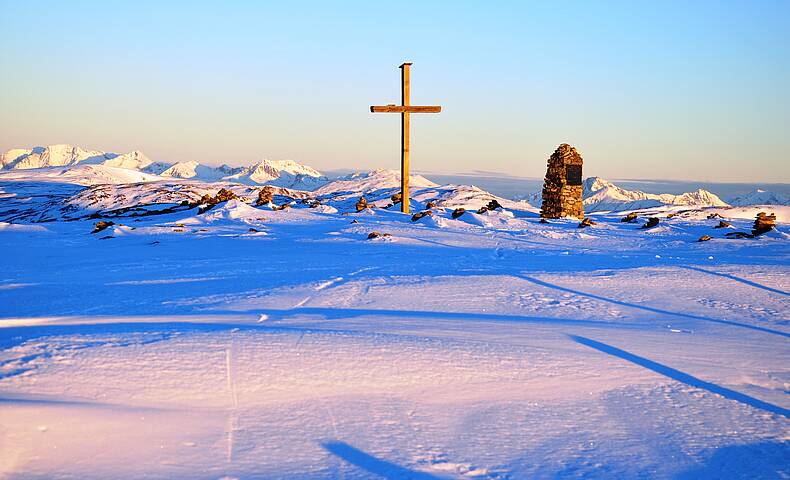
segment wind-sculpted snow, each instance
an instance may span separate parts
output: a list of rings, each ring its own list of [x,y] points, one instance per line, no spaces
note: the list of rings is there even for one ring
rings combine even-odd
[[[512,202],[473,186],[428,184],[413,187],[413,209],[433,212],[416,220],[390,205],[398,183],[362,176],[360,183],[313,192],[273,187],[257,202],[263,187],[172,178],[141,183],[88,185],[58,182],[52,173],[25,179],[0,174],[0,249],[4,252],[0,282],[0,478],[316,478],[505,478],[788,478],[790,416],[790,207],[656,206],[637,211],[636,223],[621,222],[621,214],[593,213],[586,229],[572,218],[540,222],[538,210],[524,202]],[[731,239],[727,232],[750,232],[755,214],[776,213],[776,228],[755,238]],[[641,229],[649,216],[660,219],[657,227]],[[355,211],[362,194],[373,207]]]

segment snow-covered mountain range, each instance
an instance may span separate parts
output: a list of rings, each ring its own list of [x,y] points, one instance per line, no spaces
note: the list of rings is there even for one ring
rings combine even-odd
[[[400,186],[400,173],[394,170],[378,170],[354,173],[331,181],[314,168],[289,160],[264,160],[248,166],[233,167],[226,165],[216,167],[203,165],[195,161],[173,163],[155,162],[138,150],[122,154],[105,152],[67,145],[54,145],[27,149],[11,149],[0,156],[0,177],[4,180],[55,181],[81,185],[141,183],[146,182],[170,182],[177,179],[210,183],[214,182],[233,183],[252,186],[267,185],[311,192],[317,197],[349,200],[366,194],[383,205]],[[589,177],[584,182],[584,204],[586,212],[626,211],[665,206],[712,207],[725,207],[730,205],[716,195],[703,189],[681,194],[656,194],[626,189],[599,177]],[[465,205],[484,203],[492,199],[508,201],[475,186],[447,185],[442,187],[421,175],[411,175],[411,183],[413,200],[445,200],[456,205],[459,199],[466,199]],[[790,205],[790,197],[761,190],[734,199],[730,204],[734,206],[763,205]],[[542,205],[541,192],[519,197],[538,209]]]
[[[789,196],[767,191],[761,189],[757,189],[745,195],[734,198],[729,203],[734,206],[765,205],[790,205],[790,198]]]
[[[667,205],[705,207],[714,206],[727,206],[728,204],[709,191],[702,189],[677,195],[671,194],[651,194],[636,190],[627,190],[599,177],[591,177],[584,180],[583,201],[586,212],[635,210]]]
[[[90,150],[68,145],[54,145],[46,147],[35,147],[31,149],[11,149],[0,156],[0,170],[11,170],[49,169],[55,167],[67,167],[51,173],[61,176],[90,178],[90,174],[96,174],[102,183],[129,183],[130,172],[119,172],[111,168],[131,170],[150,175],[150,177],[138,176],[136,181],[153,181],[161,179],[156,177],[189,179],[209,182],[222,181],[254,185],[266,184],[304,190],[312,190],[326,183],[327,179],[314,169],[290,160],[263,160],[250,166],[234,167],[223,165],[216,167],[203,165],[195,161],[172,163],[154,162],[139,151],[120,154]]]

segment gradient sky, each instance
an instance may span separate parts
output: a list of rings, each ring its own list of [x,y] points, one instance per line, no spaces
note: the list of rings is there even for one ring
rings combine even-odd
[[[790,1],[460,2],[320,2],[34,1],[0,0],[0,149],[62,143],[115,152],[139,149],[155,160],[241,165],[265,158],[290,158],[322,169],[399,167],[399,115],[369,113],[369,104],[400,103],[398,64],[412,61],[412,104],[442,104],[442,114],[412,115],[412,165],[415,170],[439,172],[497,171],[519,176],[543,176],[547,156],[563,141],[577,146],[585,160],[585,174],[608,177],[790,182]]]

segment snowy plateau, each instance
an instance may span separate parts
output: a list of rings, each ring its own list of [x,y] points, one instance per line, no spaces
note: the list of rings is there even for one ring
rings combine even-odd
[[[465,479],[610,478],[617,479],[790,478],[790,205],[784,196],[758,191],[728,203],[704,189],[681,195],[639,193],[595,177],[585,180],[584,206],[593,224],[583,229],[571,218],[540,222],[538,195],[511,200],[470,185],[439,185],[421,176],[412,176],[412,212],[432,211],[419,219],[398,212],[399,173],[384,169],[332,179],[296,162],[265,160],[246,167],[154,162],[140,152],[116,154],[58,145],[8,151],[0,160],[0,479],[165,479]],[[776,227],[760,235],[750,235],[756,214],[775,214]]]

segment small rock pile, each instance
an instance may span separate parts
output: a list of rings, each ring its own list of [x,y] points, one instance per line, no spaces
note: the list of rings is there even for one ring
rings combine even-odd
[[[362,198],[361,196],[356,204],[355,203],[356,212],[360,212],[368,208],[369,208],[369,206],[365,197],[363,195]]]
[[[776,215],[772,212],[769,216],[764,212],[760,212],[756,217],[753,227],[752,232],[753,235],[756,236],[766,233],[775,228],[776,224]]]
[[[547,169],[542,194],[541,218],[560,218],[569,216],[584,219],[583,198],[582,199],[583,189],[581,178],[583,159],[573,146],[563,143],[555,151],[548,160]]]
[[[94,224],[94,228],[92,232],[90,233],[94,234],[104,230],[113,225],[114,225],[114,222],[110,221],[99,221]]]
[[[482,207],[477,211],[478,214],[482,214],[486,212],[487,211],[494,211],[498,208],[502,208],[502,207],[496,199],[492,199],[492,200]]]
[[[464,214],[466,210],[464,208],[460,207],[454,210],[451,215],[453,219],[457,219],[458,218]]]
[[[393,204],[397,204],[401,202],[402,195],[400,194],[402,193],[395,193],[390,197],[391,201]]]
[[[380,237],[391,237],[391,233],[382,233],[384,234],[374,231],[373,231],[368,234],[368,239],[372,239]]]
[[[577,228],[585,228],[597,224],[588,217],[582,220],[579,224]]]
[[[271,203],[273,200],[273,188],[270,186],[265,186],[258,192],[258,197],[255,204],[257,206],[265,205]]]
[[[652,217],[648,219],[648,221],[640,228],[645,229],[649,229],[654,227],[658,225],[659,223],[659,219],[655,217]]]
[[[208,194],[203,195],[196,205],[202,205],[198,212],[198,214],[204,213],[220,203],[229,201],[230,200],[239,198],[233,191],[221,188],[214,197]]]
[[[411,219],[413,223],[419,220],[424,217],[433,215],[433,213],[430,209],[425,211],[414,214]]]
[[[638,216],[635,212],[631,212],[621,219],[620,221],[626,223],[636,223]]]

